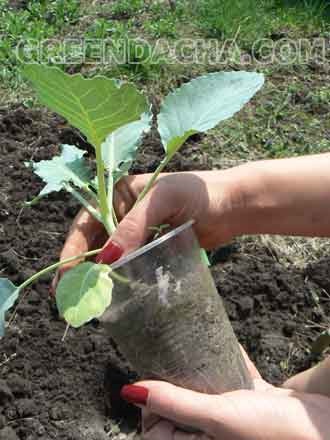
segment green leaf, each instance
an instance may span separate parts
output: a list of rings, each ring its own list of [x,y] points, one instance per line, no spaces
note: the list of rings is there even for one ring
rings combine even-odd
[[[23,74],[31,82],[37,93],[40,101],[45,105],[65,118],[83,133],[94,147],[102,143],[108,134],[128,123],[139,119],[141,114],[148,110],[147,100],[132,84],[126,83],[122,84],[115,80],[100,76],[96,76],[92,78],[85,78],[80,74],[69,75],[56,67],[50,67],[36,64],[24,66]]]
[[[151,117],[152,117],[150,113],[144,113],[141,117],[139,121],[132,122],[116,130],[108,136],[102,146],[102,155],[105,166],[109,173],[113,178],[114,182],[118,181],[123,175],[127,174],[132,164],[137,152],[137,150],[141,143],[143,135],[150,131]]]
[[[316,355],[321,355],[330,345],[330,329],[327,329],[319,335],[317,339],[314,342],[311,348],[311,352]]]
[[[113,282],[109,275],[110,270],[109,266],[97,264],[90,262],[86,262],[78,265],[64,274],[59,283],[56,292],[56,301],[59,312],[71,326],[77,328],[94,318],[100,317],[111,303]]]
[[[250,72],[220,72],[218,73],[211,73],[193,80],[168,95],[164,100],[161,106],[161,110],[158,116],[158,128],[164,148],[168,157],[172,157],[173,155],[190,136],[198,132],[204,132],[214,127],[221,121],[231,117],[243,107],[263,85],[265,77],[261,74]]]
[[[5,314],[14,304],[18,297],[19,293],[19,288],[16,286],[9,280],[5,278],[0,278],[0,337],[3,337],[5,332]]]
[[[81,150],[74,146],[64,144],[62,147],[62,152],[60,156],[57,156],[50,160],[43,160],[39,162],[31,162],[26,164],[32,167],[34,171],[46,184],[37,197],[33,199],[30,203],[31,204],[38,200],[39,198],[47,195],[52,192],[57,192],[64,188],[67,183],[72,183],[79,188],[83,188],[88,186],[91,176],[91,172],[85,163],[83,157],[86,151]]]

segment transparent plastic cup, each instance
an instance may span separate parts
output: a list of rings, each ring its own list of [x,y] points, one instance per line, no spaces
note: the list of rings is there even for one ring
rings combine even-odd
[[[246,367],[240,348],[209,270],[201,258],[200,247],[192,228],[191,221],[164,235],[113,264],[112,268],[129,280],[128,284],[115,283],[112,303],[101,319],[122,353],[141,378],[164,380],[182,387],[211,394],[221,393],[238,389],[252,389],[252,382]]]

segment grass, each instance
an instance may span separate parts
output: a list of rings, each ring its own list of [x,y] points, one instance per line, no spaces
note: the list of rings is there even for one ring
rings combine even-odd
[[[111,7],[111,12],[113,16],[121,18],[130,17],[135,14],[139,13],[140,11],[144,9],[144,2],[141,0],[122,0],[120,1],[115,1]]]
[[[10,8],[7,1],[0,0],[0,33],[1,37],[0,44],[0,81],[3,85],[0,89],[0,96],[6,96],[6,88],[8,91],[8,98],[15,96],[14,90],[19,92],[20,86],[24,87],[20,74],[20,64],[17,58],[16,47],[23,40],[31,40],[40,41],[44,39],[50,39],[77,23],[79,19],[80,8],[78,0],[53,0],[41,2],[34,0],[30,1],[25,9],[14,10]]]
[[[29,1],[26,8],[15,10],[10,8],[7,0],[0,0],[0,32],[2,36],[0,43],[0,104],[4,105],[14,101],[23,101],[29,105],[33,103],[26,86],[20,75],[20,66],[16,56],[15,47],[21,38],[41,40],[45,38],[55,39],[46,48],[43,59],[50,63],[61,62],[63,53],[62,42],[65,37],[87,39],[109,40],[114,44],[116,57],[122,62],[100,63],[93,62],[93,48],[89,42],[86,46],[87,60],[64,67],[73,72],[81,72],[87,75],[99,73],[137,82],[155,100],[183,81],[206,72],[217,70],[255,69],[264,72],[267,80],[264,89],[238,117],[223,124],[200,142],[215,161],[240,161],[289,156],[330,150],[330,143],[328,133],[330,129],[328,101],[330,97],[329,74],[327,67],[328,58],[320,63],[321,50],[313,47],[306,62],[298,60],[291,61],[289,49],[283,50],[281,38],[291,38],[295,43],[302,35],[312,47],[315,36],[329,35],[328,2],[320,0],[177,0],[174,7],[167,1],[118,0],[107,3],[100,0],[93,2],[70,0]],[[200,38],[204,59],[191,63],[178,62],[193,54],[194,49],[183,46],[182,54],[177,39],[181,37],[188,39]],[[224,53],[232,58],[209,63],[216,57],[216,48],[207,48],[211,38],[216,37],[220,45],[226,38],[235,38],[235,44]],[[277,59],[264,63],[265,47],[255,44],[256,40],[268,37],[276,46]],[[169,48],[176,48],[181,56],[173,60],[168,52],[160,53],[158,40],[165,38]],[[246,56],[252,58],[246,66],[244,62]]]
[[[166,14],[164,14],[164,5],[154,2],[150,8],[149,13],[149,17],[144,22],[143,26],[147,33],[154,38],[176,38],[180,36],[179,28],[183,23],[186,19],[187,11],[183,3],[177,1],[176,7],[174,10],[167,8],[166,10]]]
[[[329,9],[329,3],[325,0],[305,0],[301,1],[285,0],[202,0],[196,2],[193,10],[197,24],[205,33],[209,37],[227,39],[231,39],[235,38],[243,47],[250,47],[256,40],[264,38],[285,30],[305,32],[317,29],[321,31],[324,27],[324,22],[328,19]]]

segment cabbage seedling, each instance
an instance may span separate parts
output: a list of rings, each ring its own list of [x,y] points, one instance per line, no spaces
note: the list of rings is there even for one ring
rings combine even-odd
[[[144,133],[149,132],[151,121],[150,108],[146,97],[136,89],[134,85],[101,76],[86,78],[79,74],[69,75],[57,68],[38,65],[27,65],[23,73],[33,86],[41,103],[65,118],[84,135],[95,150],[96,174],[95,177],[84,159],[85,152],[73,145],[62,145],[61,154],[52,159],[28,164],[46,184],[37,197],[28,203],[34,203],[51,192],[65,190],[78,200],[96,219],[102,222],[109,235],[114,232],[118,224],[113,206],[114,185],[129,171]],[[250,72],[218,72],[196,78],[170,93],[163,101],[157,119],[157,125],[165,155],[138,199],[137,203],[144,197],[153,185],[157,177],[180,148],[191,135],[212,129],[221,121],[229,118],[241,109],[263,85],[264,79],[262,74]],[[83,262],[64,274],[57,287],[56,300],[59,311],[70,326],[78,327],[103,313],[110,304],[113,281],[128,282],[105,265],[98,265],[91,262]],[[6,311],[12,307],[23,289],[43,275],[67,262],[96,254],[99,249],[51,265],[35,274],[18,287],[5,278],[0,278],[0,336],[4,333]]]

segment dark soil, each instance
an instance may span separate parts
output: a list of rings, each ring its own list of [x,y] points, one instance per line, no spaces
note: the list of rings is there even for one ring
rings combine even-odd
[[[122,384],[136,377],[122,374],[126,367],[113,343],[96,321],[78,330],[70,330],[62,343],[65,325],[58,316],[49,295],[50,275],[36,284],[28,293],[19,306],[5,338],[0,343],[0,440],[49,440],[97,440],[109,438],[108,431],[115,426],[110,423],[104,400],[109,401],[109,394],[115,399]],[[312,363],[305,350],[318,332],[304,326],[309,321],[322,325],[330,313],[330,281],[329,259],[314,263],[303,270],[289,269],[278,263],[266,248],[255,246],[249,253],[243,252],[238,243],[213,254],[213,261],[220,260],[212,269],[215,281],[224,300],[229,315],[239,339],[246,348],[266,379],[278,384],[287,374],[302,370]],[[24,161],[50,158],[62,143],[74,143],[86,148],[84,141],[60,119],[39,110],[13,109],[0,111],[0,276],[9,276],[14,283],[19,283],[34,271],[56,260],[69,226],[79,207],[64,194],[58,194],[32,208],[23,208],[22,201],[33,198],[43,185],[24,165]],[[171,170],[207,169],[212,167],[212,159],[198,150],[198,138],[193,140],[173,162]],[[162,151],[157,138],[152,134],[134,167],[134,172],[150,171],[154,168]],[[110,415],[122,418],[129,410],[125,403],[117,401]],[[104,374],[107,378],[105,391]],[[325,292],[316,298],[316,293]]]

